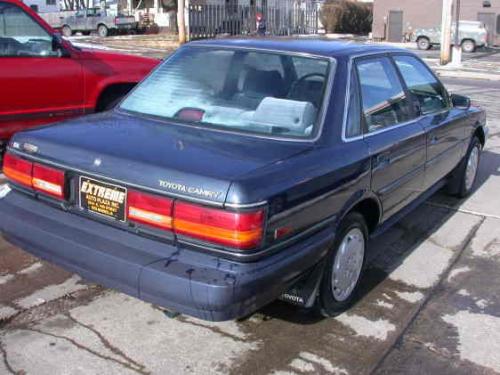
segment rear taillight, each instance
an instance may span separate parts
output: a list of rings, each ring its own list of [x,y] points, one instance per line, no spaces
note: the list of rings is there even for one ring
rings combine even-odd
[[[171,199],[143,193],[132,190],[128,192],[128,219],[131,221],[152,226],[161,229],[172,230],[172,208],[173,202]]]
[[[175,233],[192,237],[222,245],[240,249],[249,249],[257,247],[260,243],[262,239],[264,216],[264,211],[260,210],[255,212],[232,212],[218,209],[208,208],[202,206],[180,202],[176,202],[174,208],[174,216],[173,225]]]
[[[33,163],[12,155],[13,154],[6,153],[4,159],[3,172],[8,179],[14,182],[27,187],[32,188],[32,179]]]
[[[28,161],[8,153],[5,155],[4,162],[3,171],[6,177],[13,182],[46,194],[59,199],[64,199],[65,183],[65,176],[63,171]]]
[[[63,171],[41,165],[35,163],[33,167],[32,187],[36,190],[43,192],[52,196],[60,199],[64,198],[64,189],[65,177]]]

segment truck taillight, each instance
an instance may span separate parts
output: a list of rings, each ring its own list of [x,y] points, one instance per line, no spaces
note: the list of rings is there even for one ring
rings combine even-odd
[[[4,159],[3,172],[8,179],[23,186],[31,188],[32,186],[32,179],[33,163],[23,159],[15,156],[9,153],[6,153]]]
[[[172,209],[173,201],[170,199],[153,195],[130,190],[128,193],[128,219],[131,221],[152,226],[160,229],[171,230],[172,228]]]
[[[174,208],[174,216],[173,225],[175,233],[197,238],[206,241],[239,249],[249,249],[257,247],[260,243],[262,238],[264,219],[264,210],[252,212],[232,212],[219,209],[209,208],[193,204],[180,202],[176,202]]]
[[[49,167],[36,163],[31,162],[8,153],[4,157],[4,165],[3,170],[5,175],[10,181],[46,194],[59,199],[64,199],[65,176],[63,171]]]
[[[65,176],[63,171],[42,165],[35,163],[33,167],[32,187],[36,190],[50,195],[57,198],[62,199],[64,198],[64,194]]]

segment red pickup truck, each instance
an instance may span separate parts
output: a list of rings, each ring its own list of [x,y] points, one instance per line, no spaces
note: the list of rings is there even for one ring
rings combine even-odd
[[[111,107],[158,64],[159,60],[148,58],[79,48],[65,40],[31,9],[18,0],[0,0],[0,159],[7,142],[13,133],[26,128],[49,123],[93,112],[105,110]]]

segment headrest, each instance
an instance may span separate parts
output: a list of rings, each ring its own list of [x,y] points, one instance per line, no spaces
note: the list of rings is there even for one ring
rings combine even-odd
[[[251,96],[253,92],[257,96],[283,96],[284,86],[283,79],[280,73],[277,70],[269,71],[250,69],[246,75],[243,86],[243,91]]]
[[[277,126],[287,128],[293,133],[305,133],[305,129],[313,125],[316,119],[316,108],[309,102],[297,101],[293,100],[265,97],[261,102],[253,114],[253,122],[264,125],[273,126]]]

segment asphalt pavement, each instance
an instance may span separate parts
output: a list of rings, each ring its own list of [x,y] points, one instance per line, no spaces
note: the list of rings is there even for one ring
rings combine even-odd
[[[460,200],[438,193],[382,236],[370,243],[370,261],[358,303],[349,311],[333,319],[321,319],[284,303],[275,302],[242,321],[211,323],[181,315],[173,317],[155,306],[88,282],[57,267],[33,257],[0,238],[0,374],[203,374],[216,373],[239,374],[429,374],[491,374],[500,372],[500,208],[498,195],[500,179],[500,82],[446,79],[446,83],[452,91],[470,95],[474,101],[488,109],[490,138],[482,155],[478,182],[474,193],[467,200]]]

